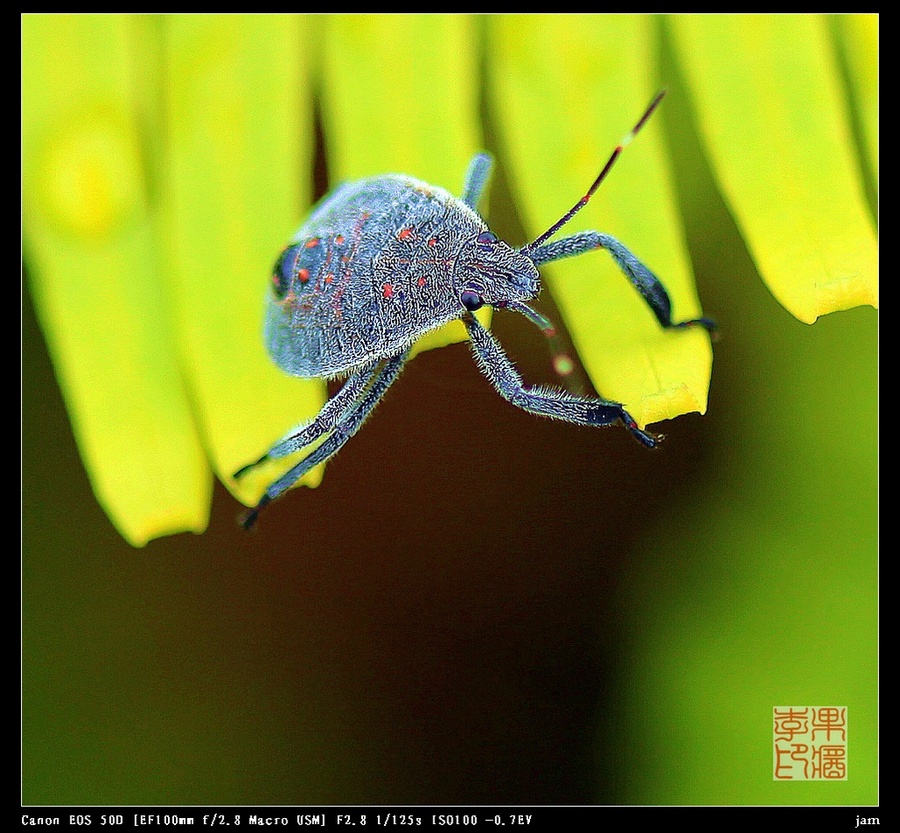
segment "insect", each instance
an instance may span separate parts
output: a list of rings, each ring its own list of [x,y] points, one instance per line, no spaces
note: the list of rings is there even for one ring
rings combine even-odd
[[[342,185],[319,203],[276,262],[267,299],[265,342],[275,363],[289,374],[308,378],[345,379],[342,387],[311,420],[296,428],[256,461],[234,473],[236,479],[259,464],[296,452],[325,437],[321,443],[274,483],[242,520],[244,528],[252,527],[261,511],[315,466],[329,459],[355,434],[401,372],[416,339],[454,319],[463,319],[478,367],[504,399],[527,411],[576,424],[602,426],[620,422],[643,446],[654,448],[661,438],[641,429],[620,403],[525,384],[493,335],[472,314],[484,305],[518,312],[550,336],[554,332],[551,322],[527,304],[541,292],[539,266],[551,261],[605,248],[665,328],[703,327],[712,333],[716,325],[705,317],[674,323],[669,296],[658,278],[619,240],[596,231],[583,231],[551,242],[551,238],[587,204],[622,152],[657,108],[665,92],[660,92],[614,151],[584,196],[561,218],[530,243],[516,249],[499,239],[475,210],[490,174],[491,157],[477,154],[469,166],[461,198],[405,175],[384,175]]]

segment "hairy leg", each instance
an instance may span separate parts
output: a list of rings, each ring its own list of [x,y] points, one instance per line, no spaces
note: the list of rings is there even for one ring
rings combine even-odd
[[[659,437],[640,429],[629,413],[618,403],[598,399],[574,396],[565,392],[549,388],[526,386],[497,340],[471,315],[467,315],[464,319],[479,368],[503,398],[526,411],[577,424],[595,426],[603,426],[621,422],[639,442],[651,449],[657,445]]]
[[[671,316],[671,301],[665,288],[655,274],[626,247],[613,237],[594,231],[583,231],[556,241],[540,245],[529,252],[529,256],[536,265],[567,257],[575,256],[597,249],[607,249],[621,270],[644,299],[662,326],[666,328],[680,328],[701,326],[713,334],[717,325],[709,318],[698,318],[674,323]]]
[[[325,441],[305,457],[280,478],[270,485],[256,506],[245,514],[241,522],[245,529],[250,529],[254,524],[261,510],[293,485],[305,474],[318,464],[325,462],[340,450],[343,446],[359,429],[400,373],[411,351],[407,349],[402,353],[388,360],[377,374],[369,387],[359,397],[352,407],[345,409],[342,419],[338,421]]]
[[[472,160],[467,172],[461,200],[471,208],[476,209],[490,175],[492,160],[488,154],[477,154]]]

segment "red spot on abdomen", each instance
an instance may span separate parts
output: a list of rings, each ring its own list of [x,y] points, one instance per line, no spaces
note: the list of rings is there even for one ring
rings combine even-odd
[[[409,227],[405,227],[398,232],[398,239],[402,240],[406,240],[411,237],[413,233],[413,229]]]
[[[382,293],[384,298],[391,298],[393,295],[393,288],[392,284],[385,283],[382,288]]]

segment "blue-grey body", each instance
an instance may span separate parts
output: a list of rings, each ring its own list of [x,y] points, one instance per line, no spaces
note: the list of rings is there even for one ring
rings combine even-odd
[[[267,299],[265,342],[274,361],[289,374],[305,377],[343,376],[379,358],[388,358],[411,346],[420,336],[461,316],[460,293],[475,286],[485,300],[530,299],[539,292],[538,272],[529,259],[497,240],[478,244],[478,235],[488,228],[478,213],[448,192],[406,176],[386,175],[343,185],[319,203],[280,258],[274,274],[275,290]]]
[[[502,397],[526,411],[576,424],[598,426],[621,422],[638,441],[652,449],[661,438],[640,428],[620,403],[525,384],[497,341],[472,313],[484,305],[516,311],[553,337],[553,324],[526,303],[540,294],[540,264],[598,249],[606,249],[666,329],[699,325],[713,332],[715,325],[707,317],[673,322],[669,296],[659,279],[617,239],[596,231],[585,231],[551,242],[551,238],[591,197],[626,144],[637,133],[663,97],[660,93],[610,158],[584,197],[543,234],[521,248],[512,248],[493,233],[475,209],[490,173],[491,157],[479,153],[470,164],[461,198],[408,176],[391,174],[342,185],[317,205],[275,264],[266,310],[265,341],[273,360],[290,375],[318,378],[347,377],[342,386],[314,418],[293,430],[259,459],[235,473],[235,477],[268,460],[283,457],[325,439],[266,490],[260,501],[244,518],[244,528],[251,528],[261,510],[315,466],[331,458],[358,430],[402,370],[416,339],[456,318],[465,323],[477,365]]]

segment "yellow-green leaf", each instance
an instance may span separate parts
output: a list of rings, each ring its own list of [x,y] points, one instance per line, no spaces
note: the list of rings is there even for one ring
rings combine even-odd
[[[687,15],[670,18],[679,56],[688,77],[700,127],[719,182],[761,274],[775,297],[800,320],[811,323],[822,314],[863,304],[877,305],[877,246],[872,222],[867,212],[833,48],[824,18],[814,15]]]
[[[149,186],[148,155],[138,118],[140,86],[130,81],[139,71],[132,58],[136,40],[131,18],[119,16],[24,16],[22,22],[23,216],[32,292],[84,463],[99,501],[123,536],[138,546],[159,535],[186,530],[203,531],[208,521],[211,479],[179,368],[169,307],[161,282],[160,238]]]
[[[490,19],[491,89],[512,182],[524,213],[527,231],[532,238],[549,228],[586,190],[622,137],[628,133],[655,93],[652,20],[645,16],[505,15]],[[705,412],[711,367],[711,349],[705,332],[663,332],[642,300],[605,253],[597,252],[543,270],[581,359],[601,395],[623,403],[641,425],[690,411]],[[617,237],[659,276],[672,296],[675,318],[688,319],[700,313],[661,140],[660,124],[651,120],[624,154],[591,202],[559,234],[594,228]]]
[[[878,171],[878,27],[879,19],[876,14],[834,15],[831,21],[835,26],[844,52],[843,57],[846,62],[853,99],[862,135],[865,164],[871,170],[866,172],[877,179]]]
[[[255,469],[236,484],[229,478],[235,470],[259,457],[290,428],[316,413],[326,398],[324,381],[289,378],[267,356],[262,339],[263,301],[273,263],[309,206],[312,147],[311,104],[308,93],[310,28],[308,18],[276,15],[175,16],[166,20],[166,151],[167,169],[164,212],[171,248],[171,274],[179,327],[179,343],[199,419],[215,469],[230,488],[246,503],[255,503],[265,487],[290,461]],[[304,479],[313,486],[321,480],[321,466]]]

